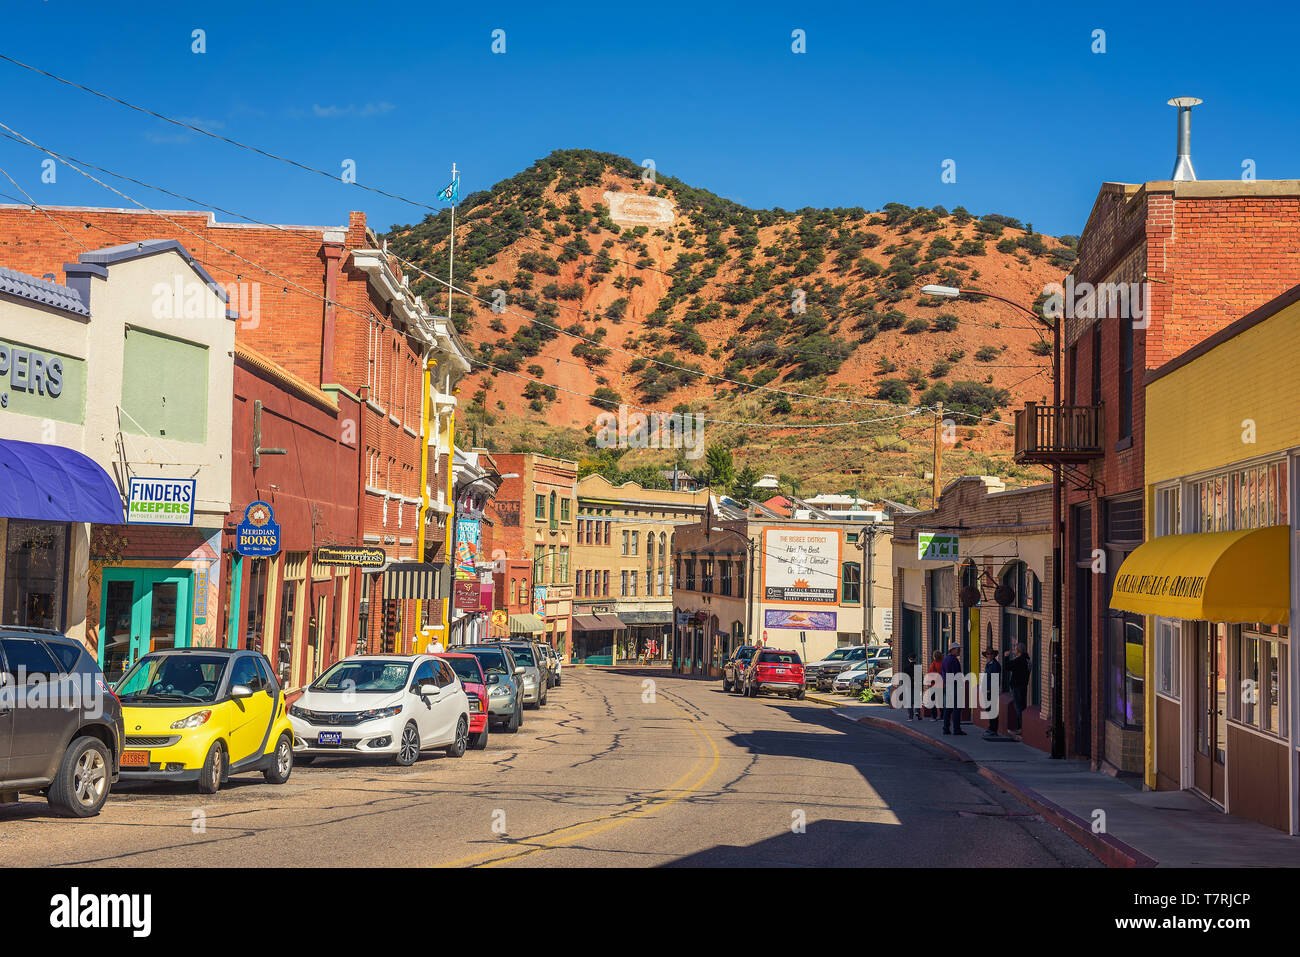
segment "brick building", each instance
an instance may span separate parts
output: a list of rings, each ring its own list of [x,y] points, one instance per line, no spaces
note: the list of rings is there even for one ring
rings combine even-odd
[[[359,449],[362,496],[354,543],[383,547],[389,563],[419,562],[420,516],[427,502],[439,497],[429,492],[447,487],[447,457],[424,459],[431,425],[443,436],[451,434],[455,384],[469,368],[468,356],[447,319],[433,316],[358,212],[350,213],[348,223],[338,227],[266,226],[218,222],[211,213],[191,211],[150,212],[96,207],[31,207],[0,205],[0,262],[38,275],[61,272],[63,263],[75,260],[80,243],[106,245],[158,239],[178,239],[229,294],[230,308],[240,316],[235,338],[300,380],[360,412],[337,423]],[[430,587],[442,596],[447,590],[449,576],[409,576],[376,572],[363,575],[360,615],[367,623],[359,647],[368,650],[408,648],[418,627],[415,597]],[[283,581],[284,557],[278,556],[277,573]],[[446,522],[434,524],[445,537]]]
[[[572,553],[576,529],[576,462],[535,453],[492,453],[502,481],[496,496],[495,508],[501,519],[495,540],[504,553],[502,559],[511,564],[523,558],[531,563],[532,614],[542,620],[543,632],[537,637],[550,643],[567,661],[572,650],[572,607],[574,595]]]
[[[1062,697],[1066,753],[1090,757],[1093,766],[1134,773],[1143,771],[1143,728],[1146,706],[1141,673],[1133,674],[1129,662],[1142,659],[1145,637],[1142,616],[1110,609],[1115,571],[1144,538],[1144,376],[1292,285],[1300,270],[1300,181],[1234,181],[1156,181],[1140,184],[1103,184],[1078,245],[1078,261],[1069,281],[1077,291],[1087,283],[1101,291],[1095,309],[1076,309],[1067,294],[1062,329],[1062,413],[1032,404],[1017,415],[1017,461],[1056,465],[1062,469]]]
[[[948,483],[933,510],[896,515],[893,539],[895,669],[902,666],[908,652],[915,653],[924,673],[935,651],[945,652],[954,641],[962,647],[962,667],[968,674],[982,671],[982,650],[992,648],[1003,654],[1023,642],[1031,659],[1032,675],[1023,722],[1023,741],[1046,751],[1050,748],[1048,733],[1051,723],[1050,673],[1047,656],[1052,616],[1050,581],[1053,569],[1051,524],[1052,486],[1048,484],[1008,489],[999,478],[969,475]],[[943,532],[958,536],[958,557],[941,561],[921,557],[918,537],[921,532]],[[998,714],[1005,715],[1011,698],[1005,694]],[[1000,585],[1011,590],[1002,592],[1006,605],[995,600]]]

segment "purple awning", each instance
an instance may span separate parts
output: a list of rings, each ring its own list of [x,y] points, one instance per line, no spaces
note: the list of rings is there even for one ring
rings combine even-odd
[[[110,476],[92,459],[80,452],[62,447],[0,438],[0,516],[44,521],[124,524],[124,514],[121,494]]]

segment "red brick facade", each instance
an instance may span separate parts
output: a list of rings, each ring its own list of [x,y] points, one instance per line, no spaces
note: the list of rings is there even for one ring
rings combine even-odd
[[[1144,477],[1144,375],[1294,285],[1300,274],[1300,181],[1205,181],[1103,185],[1080,241],[1075,283],[1149,283],[1146,315],[1132,326],[1131,431],[1122,427],[1121,398],[1125,320],[1115,316],[1066,318],[1063,323],[1062,400],[1066,405],[1103,405],[1105,455],[1084,466],[1066,468],[1063,523],[1063,694],[1067,752],[1092,757],[1093,764],[1133,772],[1142,771],[1141,727],[1123,729],[1106,717],[1106,658],[1104,645],[1108,605],[1104,575],[1091,575],[1093,550],[1101,550],[1108,568],[1134,546],[1130,537],[1107,542],[1106,508],[1136,500],[1139,518]],[[1087,505],[1086,546],[1074,525]],[[1089,608],[1079,606],[1085,582],[1091,591]]]

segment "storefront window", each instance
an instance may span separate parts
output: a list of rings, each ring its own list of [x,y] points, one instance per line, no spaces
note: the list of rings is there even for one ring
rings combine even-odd
[[[1233,673],[1230,686],[1241,689],[1240,695],[1229,695],[1229,711],[1231,718],[1265,733],[1281,736],[1286,734],[1286,688],[1288,635],[1286,626],[1247,625],[1231,627],[1230,668]]]
[[[57,629],[62,629],[64,585],[66,570],[67,525],[60,523],[48,523],[11,519],[8,524],[4,573],[4,611],[6,624]]]
[[[265,559],[252,559],[249,563],[249,597],[247,609],[245,639],[243,647],[257,651],[263,651],[263,640],[265,632],[264,614],[268,581],[269,562]]]

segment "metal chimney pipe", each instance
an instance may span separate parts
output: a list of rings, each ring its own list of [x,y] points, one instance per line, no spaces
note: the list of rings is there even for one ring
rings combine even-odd
[[[1168,99],[1167,104],[1178,108],[1177,158],[1171,178],[1175,181],[1194,181],[1196,177],[1190,155],[1190,114],[1191,108],[1204,102],[1200,98],[1184,96]]]

